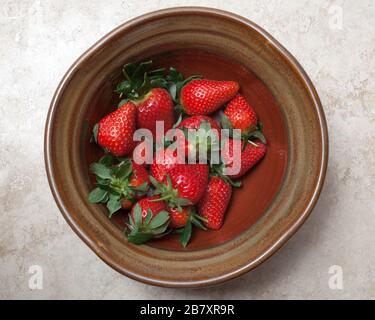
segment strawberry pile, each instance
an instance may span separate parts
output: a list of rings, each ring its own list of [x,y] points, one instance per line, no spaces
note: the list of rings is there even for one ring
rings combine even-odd
[[[120,102],[117,109],[100,120],[93,128],[93,141],[104,150],[105,154],[97,163],[93,163],[90,168],[96,179],[96,187],[89,195],[89,202],[106,204],[109,212],[109,217],[120,212],[127,212],[125,233],[129,242],[136,244],[141,244],[175,233],[180,234],[180,243],[186,247],[190,240],[194,226],[204,230],[221,230],[234,187],[240,187],[242,183],[237,180],[242,177],[261,161],[267,152],[266,140],[262,132],[262,126],[253,108],[239,92],[240,88],[238,83],[233,81],[214,81],[195,76],[186,79],[175,68],[151,70],[153,62],[147,61],[139,64],[126,64],[123,69],[124,80],[117,85],[116,91],[119,95]],[[134,151],[141,142],[136,142],[133,138],[137,129],[147,129],[155,136],[158,122],[163,122],[165,134],[172,129],[184,138],[171,149],[173,143],[164,141],[163,145],[152,152],[151,163],[141,165],[135,161]],[[228,173],[233,165],[236,156],[240,158],[240,171],[234,174]],[[209,154],[217,148],[220,153],[219,162],[214,162]],[[226,129],[230,138],[224,139],[221,129]],[[240,154],[235,154],[235,142],[240,145]],[[188,134],[193,130],[198,132],[192,140]],[[177,155],[178,148],[183,151],[182,161]],[[232,133],[240,131],[239,136]],[[221,117],[220,123],[215,120]],[[204,162],[199,156],[203,155]]]

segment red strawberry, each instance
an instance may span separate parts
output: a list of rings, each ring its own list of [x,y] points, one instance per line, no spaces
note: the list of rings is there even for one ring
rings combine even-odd
[[[251,169],[262,160],[265,155],[267,151],[267,146],[259,141],[255,143],[248,143],[243,150],[244,143],[245,142],[241,141],[241,168],[239,174],[228,175],[229,178],[235,179],[239,178],[243,176]],[[233,145],[234,140],[228,139],[222,151],[222,157],[225,164],[227,168],[232,168],[234,164],[233,163],[234,148]]]
[[[122,70],[125,77],[125,80],[119,83],[116,90],[121,95],[119,96],[133,102],[137,105],[138,112],[137,117],[137,127],[148,129],[154,134],[156,130],[156,121],[163,121],[165,131],[166,131],[172,128],[174,123],[174,113],[172,97],[167,90],[160,88],[166,85],[166,81],[164,75],[164,69],[161,69],[150,71],[149,70],[152,65],[152,61],[148,61],[137,64],[126,64]]]
[[[150,168],[150,172],[151,176],[157,180],[159,182],[163,182],[165,178],[171,169],[177,165],[178,159],[175,152],[173,152],[168,149],[162,149],[164,150],[157,151],[154,157],[153,163],[151,164]],[[160,157],[161,160],[160,163],[157,163],[157,159]]]
[[[149,180],[149,176],[147,171],[143,166],[136,164],[133,160],[132,162],[132,174],[129,179],[129,184],[127,185],[133,189],[134,193],[133,198],[123,198],[121,201],[121,207],[128,210],[129,209],[134,205],[135,199],[138,199],[142,197],[145,193],[149,187],[150,182]],[[142,189],[143,187],[144,191],[138,191],[136,190]]]
[[[182,129],[180,128],[193,129],[199,129],[201,126],[202,122],[206,122],[209,123],[212,129],[217,129],[215,130],[220,131],[220,128],[216,121],[212,118],[207,116],[201,116],[197,115],[199,116],[193,116],[185,119],[181,121],[181,123],[175,128]]]
[[[132,175],[130,178],[129,185],[132,187],[136,188],[146,183],[148,184],[150,183],[149,178],[149,176],[147,170],[142,166],[132,161]]]
[[[239,85],[237,82],[229,81],[219,81],[207,80],[201,79],[203,80],[193,80],[183,87],[180,93],[180,102],[185,112],[189,115],[208,115],[213,113],[235,96],[239,89]]]
[[[211,149],[211,147],[215,147],[219,150],[220,132],[220,128],[216,121],[211,118],[207,116],[193,116],[183,120],[176,128],[180,129],[184,132],[185,142],[185,155],[187,156],[195,151],[197,159],[199,154],[199,149],[206,153],[205,157]],[[189,131],[193,131],[196,130],[189,141],[188,138]],[[212,132],[216,135],[216,141],[212,139],[209,134]]]
[[[135,214],[137,205],[140,207],[141,211],[142,221],[144,221],[149,211],[149,209],[152,215],[152,219],[154,217],[160,212],[167,209],[166,203],[162,201],[158,202],[152,201],[160,198],[157,196],[152,196],[154,197],[145,198],[138,201],[136,205],[133,206],[131,213],[133,220],[136,220]]]
[[[173,127],[174,121],[174,107],[172,99],[169,93],[165,89],[159,88],[155,88],[148,93],[140,100],[135,100],[134,102],[137,106],[138,110],[137,117],[137,127],[140,128],[149,129],[154,136],[156,133],[156,121],[164,121],[164,132],[168,131]]]
[[[99,145],[106,149],[112,154],[116,156],[124,156],[130,154],[136,145],[133,141],[133,135],[136,129],[136,123],[137,109],[134,103],[128,102],[123,105],[117,110],[104,117],[94,128],[94,136]]]
[[[224,114],[228,119],[233,129],[240,129],[245,134],[256,128],[258,121],[256,113],[252,107],[241,94],[237,94],[229,103],[225,109]]]
[[[195,213],[195,207],[183,207],[180,211],[176,208],[171,208],[168,210],[170,215],[171,223],[170,221],[169,227],[173,229],[180,229],[181,235],[180,240],[181,244],[185,247],[190,240],[192,233],[192,224],[203,230],[207,230],[203,224],[206,220],[200,216]]]
[[[89,194],[89,201],[93,203],[106,203],[111,217],[116,212],[122,208],[126,209],[130,209],[134,202],[145,195],[148,191],[150,182],[148,177],[148,173],[144,167],[138,165],[129,159],[122,159],[118,164],[114,164],[114,160],[112,156],[107,155],[98,162],[91,165],[91,171],[95,174],[97,182],[97,187]]]
[[[207,185],[209,169],[207,165],[203,164],[177,164],[169,171],[167,176],[164,178],[163,182],[159,182],[151,176],[150,179],[156,189],[157,194],[160,194],[161,199],[169,202],[170,207],[176,207],[180,209],[180,207],[193,205],[199,202],[205,191]]]
[[[173,229],[177,229],[185,227],[189,220],[191,207],[183,207],[181,211],[176,208],[171,208],[167,211],[169,211],[171,221],[169,227]]]
[[[140,200],[133,207],[131,212],[129,215],[129,222],[128,227],[130,231],[128,234],[128,241],[135,244],[142,244],[155,238],[159,238],[164,236],[170,221],[169,214],[166,210],[166,202],[155,202],[159,197],[151,197]]]
[[[201,200],[198,205],[198,208],[200,216],[206,219],[205,226],[210,229],[215,230],[219,230],[222,226],[227,208],[231,198],[232,190],[232,186],[219,177],[214,176],[210,178],[210,180],[206,192]]]

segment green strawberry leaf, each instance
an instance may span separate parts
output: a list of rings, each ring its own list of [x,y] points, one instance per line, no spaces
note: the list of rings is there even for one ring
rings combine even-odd
[[[153,239],[154,237],[155,236],[151,233],[142,233],[137,231],[139,230],[133,230],[128,236],[128,240],[129,242],[134,244],[139,245],[143,244]]]
[[[163,78],[165,73],[165,68],[161,68],[153,70],[149,72],[148,73],[148,74],[151,80],[152,79]]]
[[[96,144],[98,143],[98,137],[99,125],[100,124],[96,123],[93,128],[93,136],[92,134],[93,139]]]
[[[123,105],[129,101],[128,99],[122,99],[119,103],[117,107],[119,108],[123,106]]]
[[[156,229],[164,225],[169,219],[169,213],[166,211],[161,211],[150,221],[149,226],[150,229]]]
[[[183,118],[182,114],[180,114],[177,121],[176,122],[173,127],[173,129],[176,129],[181,123],[183,119]]]
[[[130,225],[132,228],[133,229],[137,228],[136,227],[136,225],[132,217],[132,214],[130,213],[128,214],[129,218]]]
[[[132,173],[132,164],[130,159],[127,159],[127,160],[121,163],[120,164],[117,171],[116,172],[116,177],[119,179],[124,179],[129,177]]]
[[[129,82],[130,80],[134,74],[135,70],[136,72],[137,65],[133,63],[129,63],[125,65],[124,66],[122,70],[122,71],[125,77]]]
[[[233,129],[233,127],[228,117],[224,114],[223,113],[221,120],[221,127],[224,129],[229,129],[229,130]]]
[[[131,90],[131,83],[127,80],[120,82],[116,87],[116,88],[115,92],[121,95],[119,97],[127,95]]]
[[[233,187],[238,188],[242,187],[242,182],[238,181],[234,181],[231,179],[226,175],[225,174],[226,168],[224,164],[222,163],[223,164],[215,165],[211,165],[210,168],[210,173],[211,175],[221,177],[225,182],[229,184]]]
[[[200,229],[204,230],[206,231],[207,229],[203,224],[198,217],[203,218],[197,215],[192,215],[191,221],[194,225]]]
[[[153,229],[150,231],[154,234],[155,238],[161,238],[165,236],[165,235],[170,233],[171,231],[166,232],[168,228],[169,224],[169,221],[167,222],[161,226],[155,229]]]
[[[140,226],[142,223],[143,218],[142,217],[142,211],[141,206],[137,203],[134,209],[134,222],[135,226]]]
[[[111,218],[113,214],[117,212],[117,211],[121,209],[121,200],[119,196],[117,195],[109,194],[109,200],[107,203],[107,207],[109,211],[109,218]]]
[[[91,172],[100,178],[105,179],[112,179],[111,170],[111,168],[110,168],[105,165],[101,163],[93,163],[90,167]]]
[[[108,192],[107,191],[102,189],[98,187],[96,188],[90,192],[88,199],[89,199],[89,202],[94,203],[100,203],[105,199],[108,194]]]
[[[152,211],[149,209],[148,209],[146,217],[144,222],[146,226],[147,225],[150,223],[150,222],[153,216]]]
[[[106,155],[102,157],[99,161],[99,163],[100,163],[108,167],[111,167],[113,165],[114,159],[112,155]]]
[[[249,134],[249,139],[259,139],[263,144],[267,144],[267,140],[263,133],[261,132],[263,131],[258,130],[256,131],[254,131]]]
[[[147,193],[147,192],[149,189],[149,184],[146,182],[145,182],[139,186],[135,187],[130,186],[129,189],[139,194],[143,194]]]
[[[193,204],[189,199],[183,198],[176,198],[175,200],[174,198],[174,203],[179,206],[183,207],[188,206],[192,206]]]
[[[171,83],[173,84],[170,84],[169,88],[169,92],[174,102],[178,101],[177,100],[177,85],[175,83]]]
[[[192,224],[189,220],[184,228],[182,233],[180,237],[180,242],[184,248],[185,247],[186,247],[189,242],[191,238],[192,232]]]

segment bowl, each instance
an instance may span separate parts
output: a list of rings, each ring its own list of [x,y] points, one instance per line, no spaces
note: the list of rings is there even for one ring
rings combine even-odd
[[[179,7],[146,14],[121,25],[99,41],[81,56],[66,73],[53,98],[47,118],[45,133],[45,160],[48,179],[57,204],[67,222],[85,243],[106,263],[124,275],[149,284],[168,287],[202,287],[220,284],[242,275],[264,262],[290,238],[306,220],[317,201],[324,181],[328,158],[328,138],[326,121],[319,97],[312,83],[300,65],[284,47],[255,23],[231,13],[202,7]],[[269,151],[265,159],[245,178],[243,188],[236,191],[229,208],[224,226],[220,232],[196,232],[189,247],[182,249],[175,236],[140,246],[129,244],[124,235],[123,212],[110,221],[104,206],[90,204],[86,199],[93,186],[93,179],[87,167],[101,156],[100,148],[90,143],[91,129],[100,118],[114,109],[119,100],[113,90],[121,75],[121,68],[125,63],[141,61],[152,57],[155,66],[174,66],[186,75],[201,74],[207,78],[239,81],[242,92],[254,107],[264,125],[265,134],[269,141]]]

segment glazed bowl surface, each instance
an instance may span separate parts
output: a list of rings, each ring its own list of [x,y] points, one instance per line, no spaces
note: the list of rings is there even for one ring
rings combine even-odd
[[[158,11],[134,19],[116,28],[83,54],[66,73],[55,94],[48,114],[45,135],[45,158],[47,174],[54,197],[64,217],[76,233],[102,260],[121,273],[134,279],[150,284],[169,287],[199,287],[220,284],[252,270],[272,255],[294,234],[307,218],[317,201],[324,181],[328,158],[328,137],[325,117],[317,92],[303,69],[287,50],[261,28],[248,20],[228,12],[198,7],[182,7]],[[105,206],[90,204],[86,199],[93,186],[93,178],[88,169],[89,164],[99,159],[103,152],[90,141],[92,127],[102,117],[114,109],[119,101],[114,89],[121,76],[121,68],[125,63],[141,61],[149,58],[153,59],[155,67],[175,67],[186,76],[200,74],[207,78],[239,81],[241,92],[254,107],[264,126],[264,132],[268,139],[269,149],[266,157],[244,180],[244,187],[235,191],[222,230],[215,232],[196,232],[189,247],[182,249],[176,236],[141,246],[129,244],[123,234],[125,213],[120,213],[109,221]]]

